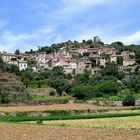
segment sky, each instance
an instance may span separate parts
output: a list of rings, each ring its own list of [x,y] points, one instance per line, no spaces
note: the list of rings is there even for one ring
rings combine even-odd
[[[100,36],[101,40],[106,43],[110,43],[116,41],[121,41],[127,44],[140,44],[140,0],[0,0],[0,51],[4,51],[13,52],[18,49],[22,52],[32,49],[36,50],[40,46],[48,46],[54,43],[58,43],[65,42],[69,40],[75,40],[79,41],[91,39],[96,35]]]

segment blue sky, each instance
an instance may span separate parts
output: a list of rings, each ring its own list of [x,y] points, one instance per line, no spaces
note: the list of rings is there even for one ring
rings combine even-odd
[[[127,44],[140,44],[140,0],[0,0],[0,51],[4,51],[13,52],[17,49],[24,51],[32,49],[37,49],[37,45],[42,46],[49,45],[53,43],[58,43],[69,40],[76,40],[80,41],[84,39],[92,39],[92,36],[99,35],[103,42],[108,43],[115,41],[121,41]]]

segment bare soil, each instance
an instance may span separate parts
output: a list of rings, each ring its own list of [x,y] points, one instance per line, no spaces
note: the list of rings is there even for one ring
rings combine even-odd
[[[0,140],[140,140],[140,131],[128,130],[120,129],[116,129],[98,128],[92,128],[78,127],[60,126],[52,126],[40,125],[22,124],[3,123],[0,123]]]
[[[90,109],[91,110],[97,109],[110,108],[108,107],[104,107],[92,105],[86,104],[57,104],[59,105],[55,104],[57,105],[48,105],[44,106],[46,105],[36,106],[20,106],[4,107],[0,107],[0,111],[3,112],[16,112],[20,111],[18,112],[31,111],[37,111],[52,110],[86,110]]]

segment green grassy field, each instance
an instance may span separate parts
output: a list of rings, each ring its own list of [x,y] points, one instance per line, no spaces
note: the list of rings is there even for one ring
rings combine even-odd
[[[86,115],[56,115],[58,114],[54,115],[51,115],[46,117],[42,116],[34,116],[32,117],[24,115],[16,116],[17,117],[12,116],[8,116],[0,117],[0,121],[7,122],[20,122],[29,121],[33,121],[44,120],[42,121],[49,120],[71,120],[86,119],[90,119],[105,118],[123,117],[136,116],[140,116],[140,112],[136,113],[116,113],[102,114]]]
[[[114,128],[123,129],[136,130],[140,130],[140,116],[133,116],[131,117],[126,117],[110,118],[104,118],[94,119],[86,120],[88,119],[74,120],[61,120],[49,121],[45,121],[43,124],[54,126],[75,126],[86,127],[103,128]],[[33,123],[35,122],[30,122]]]

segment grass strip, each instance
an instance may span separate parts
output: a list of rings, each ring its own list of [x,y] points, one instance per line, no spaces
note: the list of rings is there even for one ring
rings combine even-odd
[[[32,121],[36,121],[40,120],[45,121],[45,120],[47,121],[51,120],[49,121],[54,120],[67,120],[82,119],[90,119],[105,118],[120,117],[124,117],[135,116],[139,116],[140,114],[140,113],[116,113],[112,114],[102,114],[88,115],[84,115],[68,116],[50,116],[46,117],[42,116],[30,117],[23,116],[19,117],[20,116],[15,117],[11,116],[4,117],[0,117],[0,121],[3,122],[17,122]]]

